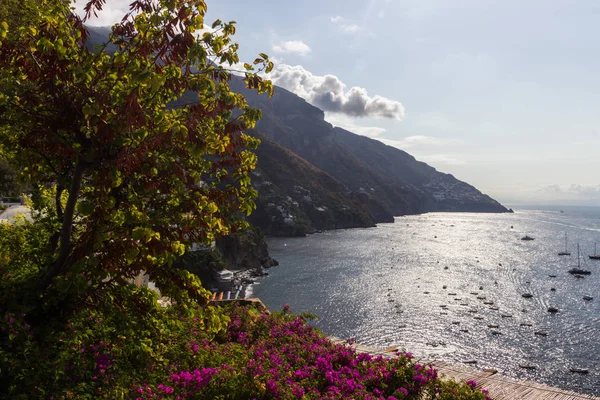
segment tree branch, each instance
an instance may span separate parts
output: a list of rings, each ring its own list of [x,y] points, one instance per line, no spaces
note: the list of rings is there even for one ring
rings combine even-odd
[[[64,265],[71,251],[71,244],[74,214],[81,187],[81,182],[84,174],[85,166],[81,156],[79,155],[76,162],[68,198],[63,215],[62,227],[60,235],[60,243],[59,254],[57,260],[48,270],[45,276],[40,282],[40,288],[44,289],[48,287],[53,278],[57,276],[64,269]]]

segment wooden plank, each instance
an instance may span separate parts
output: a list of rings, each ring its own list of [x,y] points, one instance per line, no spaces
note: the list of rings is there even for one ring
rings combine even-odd
[[[434,361],[423,364],[433,366],[444,379],[465,380],[472,380],[476,382],[479,388],[488,390],[491,396],[495,400],[600,400],[600,397],[575,393],[574,391],[563,390],[539,383],[519,380],[498,374],[495,370],[479,370],[470,366],[457,364],[453,364],[443,361]],[[393,352],[387,352],[361,345],[356,344],[352,346],[356,351],[361,352],[368,353],[374,356],[381,355],[388,357],[394,354]],[[339,344],[344,344],[345,340],[331,337],[332,342]]]

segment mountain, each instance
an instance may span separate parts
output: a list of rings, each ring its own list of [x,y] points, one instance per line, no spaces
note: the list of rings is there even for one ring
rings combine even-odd
[[[417,160],[408,153],[375,140],[333,126],[324,120],[324,113],[298,96],[278,86],[272,100],[244,89],[242,80],[232,79],[231,88],[244,94],[249,104],[262,110],[263,116],[255,128],[259,133],[303,158],[318,169],[325,172],[345,186],[346,192],[357,198],[361,198],[375,222],[390,221],[389,216],[444,211],[469,212],[509,212],[502,205],[472,186]],[[259,167],[272,156],[267,150],[259,159]],[[369,202],[378,206],[377,210],[368,206]]]
[[[439,211],[478,212],[509,212],[506,208],[472,186],[417,160],[408,153],[375,140],[333,126],[324,120],[324,112],[287,90],[277,87],[272,98],[247,90],[241,78],[234,76],[229,84],[233,90],[244,94],[249,104],[262,110],[263,117],[251,133],[263,139],[258,151],[258,165],[252,180],[259,193],[256,212],[249,219],[267,234],[279,236],[303,235],[314,230],[373,226],[380,222],[393,222],[394,216]],[[88,46],[105,43],[108,30],[104,28],[91,28]],[[198,99],[194,93],[185,93],[183,98],[171,105],[188,104]]]
[[[316,230],[375,226],[375,221],[364,201],[358,196],[349,192],[345,185],[287,149],[264,137],[257,135],[261,140],[261,144],[257,150],[258,162],[257,169],[253,172],[252,181],[259,194],[256,211],[248,218],[250,222],[258,226],[268,235],[285,236],[301,236]]]
[[[260,227],[269,236],[298,236],[317,230],[373,226],[374,223],[393,222],[394,216],[432,212],[510,212],[504,206],[472,186],[417,160],[406,152],[373,139],[333,126],[324,120],[324,112],[283,88],[277,87],[272,98],[247,90],[239,77],[233,77],[230,83],[231,89],[244,94],[249,104],[262,110],[263,116],[251,133],[263,140],[257,151],[258,165],[252,181],[259,193],[256,210],[250,218],[251,222]],[[184,104],[194,102],[194,93],[186,93],[178,103]]]

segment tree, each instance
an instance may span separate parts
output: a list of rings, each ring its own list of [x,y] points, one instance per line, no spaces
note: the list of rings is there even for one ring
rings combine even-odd
[[[213,22],[211,30],[200,35],[207,6],[203,0],[133,0],[130,12],[113,28],[106,44],[92,51],[86,47],[87,31],[81,19],[70,10],[70,0],[24,0],[16,13],[0,12],[0,98],[0,153],[16,164],[33,187],[34,218],[47,227],[47,239],[40,244],[40,252],[51,257],[27,281],[30,298],[25,302],[33,316],[59,310],[63,313],[75,307],[91,306],[104,298],[119,303],[120,288],[141,271],[145,271],[163,293],[181,302],[206,299],[206,293],[192,275],[170,265],[194,243],[205,243],[247,225],[240,216],[252,212],[256,193],[250,185],[249,173],[255,166],[257,140],[244,133],[260,118],[260,111],[249,107],[242,96],[229,90],[230,74],[224,66],[239,63],[238,46],[232,40],[236,23]],[[260,75],[270,71],[274,66],[263,53],[251,63],[244,64],[246,87],[271,95],[274,87]],[[197,92],[197,102],[177,109],[169,105],[188,91]],[[103,0],[93,0],[86,3],[86,19],[101,11]]]
[[[20,195],[20,186],[17,179],[17,173],[7,161],[0,157],[0,197],[14,197]]]

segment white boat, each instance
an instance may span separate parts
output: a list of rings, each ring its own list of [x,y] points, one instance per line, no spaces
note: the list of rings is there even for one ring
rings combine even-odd
[[[223,283],[231,282],[233,280],[234,276],[233,272],[225,269],[224,270],[218,271],[215,272],[215,276],[217,281]]]
[[[566,232],[565,235],[565,250],[558,253],[559,256],[569,256],[572,254],[568,251],[567,234]]]
[[[581,269],[580,251],[579,244],[577,244],[577,254],[578,262],[577,267],[574,267],[568,271],[569,273],[574,275],[577,277],[583,277],[583,275],[590,275],[592,271]]]

